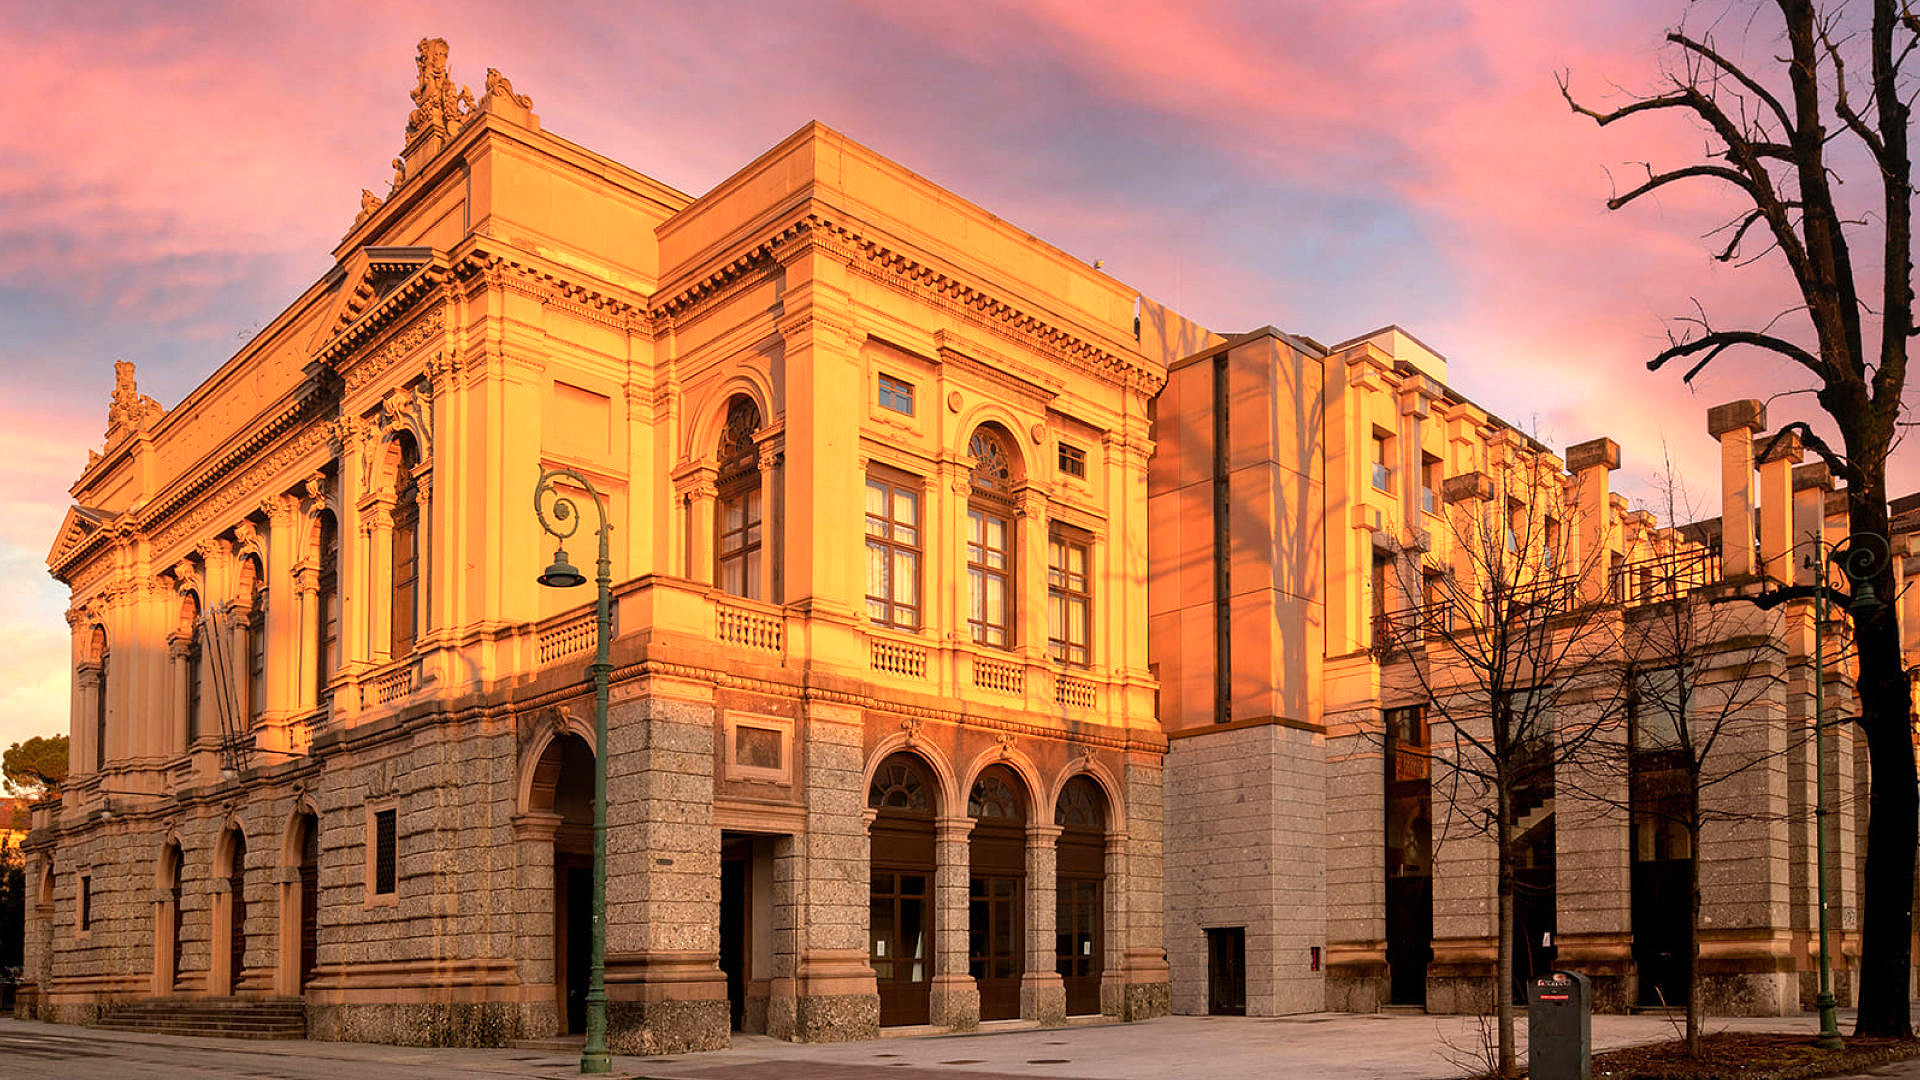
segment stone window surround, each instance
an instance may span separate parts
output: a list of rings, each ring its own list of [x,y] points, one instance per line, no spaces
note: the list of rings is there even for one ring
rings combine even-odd
[[[92,932],[92,866],[82,866],[75,869],[76,890],[75,895],[74,926],[76,940],[90,940]]]
[[[724,735],[725,753],[724,774],[725,780],[791,785],[793,769],[792,754],[794,722],[791,718],[730,711],[724,713]],[[777,731],[779,740],[780,768],[768,768],[741,763],[736,758],[738,728],[743,727]]]
[[[399,900],[398,812],[400,800],[396,795],[367,799],[365,803],[364,899],[363,910],[370,910],[377,907],[397,907]],[[388,893],[376,893],[377,865],[377,814],[389,810],[395,811],[395,889]]]

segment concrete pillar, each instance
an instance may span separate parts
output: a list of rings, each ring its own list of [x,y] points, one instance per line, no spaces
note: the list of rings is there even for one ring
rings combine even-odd
[[[1716,406],[1708,411],[1708,433],[1720,441],[1721,450],[1722,526],[1722,574],[1729,578],[1752,576],[1757,570],[1754,548],[1755,533],[1754,434],[1767,427],[1766,410],[1762,403],[1753,399],[1745,399]]]
[[[1609,587],[1610,556],[1612,545],[1610,473],[1620,467],[1619,445],[1609,438],[1602,437],[1571,446],[1566,451],[1567,470],[1574,475],[1577,494],[1573,521],[1567,524],[1573,529],[1575,566],[1580,575],[1580,598],[1586,602],[1597,602],[1605,596]]]
[[[1764,576],[1773,581],[1784,583],[1793,581],[1793,469],[1804,457],[1798,433],[1786,432],[1771,438],[1759,457],[1760,527],[1760,557]]]
[[[1029,823],[1026,832],[1026,920],[1025,962],[1020,991],[1020,1016],[1047,1025],[1064,1023],[1066,1002],[1063,982],[1057,971],[1055,937],[1057,913],[1057,841],[1062,831],[1059,825]]]
[[[1822,461],[1794,467],[1791,471],[1793,507],[1792,522],[1792,582],[1796,584],[1812,584],[1816,579],[1815,567],[1821,564],[1824,557],[1822,550],[1825,532],[1826,498],[1833,487],[1829,467]]]
[[[930,1020],[934,1025],[970,1031],[979,1025],[979,991],[968,969],[969,941],[970,836],[975,820],[968,816],[941,816],[935,821],[934,946],[934,972],[931,988]]]

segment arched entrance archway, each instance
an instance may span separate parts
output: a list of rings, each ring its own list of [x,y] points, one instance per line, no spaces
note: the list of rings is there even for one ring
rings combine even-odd
[[[223,834],[216,850],[215,879],[221,887],[215,898],[211,992],[216,996],[237,995],[244,982],[247,926],[246,877],[246,841],[244,833],[236,826],[228,828]]]
[[[970,791],[967,810],[975,822],[970,841],[969,918],[969,970],[978,988],[981,1021],[1020,1018],[1020,987],[1025,961],[1025,912],[1027,788],[1016,773],[1005,765],[993,765],[982,772]]]
[[[155,933],[155,953],[153,994],[164,996],[176,992],[180,979],[182,923],[181,905],[182,893],[182,853],[178,842],[169,841],[163,848],[156,876]]]
[[[527,806],[533,814],[548,815],[555,821],[552,844],[553,874],[553,942],[555,1003],[565,1034],[584,1033],[586,995],[590,975],[592,912],[592,847],[594,760],[591,745],[578,735],[568,731],[555,736],[545,747],[535,767]]]
[[[877,813],[871,829],[872,853],[870,864],[870,963],[876,974],[882,1026],[919,1025],[930,1021],[930,994],[933,971],[933,888],[935,864],[935,814],[940,797],[932,769],[917,755],[902,751],[888,756],[876,771],[869,790],[868,806]]]
[[[303,810],[290,819],[283,843],[280,865],[294,872],[283,877],[279,890],[279,951],[276,976],[277,992],[291,996],[304,994],[317,969],[319,911],[319,826],[317,816],[309,810]]]
[[[1070,779],[1062,788],[1055,810],[1055,822],[1062,830],[1057,842],[1056,937],[1056,970],[1063,980],[1067,1015],[1088,1015],[1101,1013],[1100,988],[1104,957],[1104,915],[1107,806],[1104,793],[1092,778],[1083,774]]]

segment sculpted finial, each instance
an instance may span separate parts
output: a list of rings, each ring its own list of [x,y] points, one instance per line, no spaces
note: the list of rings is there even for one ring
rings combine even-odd
[[[135,364],[118,359],[115,363],[115,387],[111,394],[106,438],[111,441],[123,430],[143,430],[159,417],[163,410],[154,399],[138,392],[135,376]]]
[[[509,79],[500,73],[498,69],[488,67],[486,82],[487,97],[508,100],[522,109],[531,109],[532,103],[530,96],[515,93]]]
[[[423,39],[417,45],[416,61],[418,72],[417,85],[411,96],[416,106],[409,117],[406,133],[409,146],[422,134],[437,134],[447,139],[460,130],[474,109],[474,102],[469,89],[458,86],[452,81],[448,64],[449,46],[444,38]]]
[[[368,189],[361,189],[360,209],[355,218],[353,224],[356,228],[377,211],[384,202],[381,198]]]

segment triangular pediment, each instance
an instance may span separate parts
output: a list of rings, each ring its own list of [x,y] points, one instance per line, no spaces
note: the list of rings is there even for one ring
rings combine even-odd
[[[381,247],[367,246],[355,250],[338,264],[339,283],[326,301],[310,351],[318,352],[402,284],[433,262],[435,252],[429,247]]]
[[[57,570],[67,563],[89,539],[102,530],[114,515],[110,512],[77,505],[70,507],[61,524],[47,559],[50,568]]]

